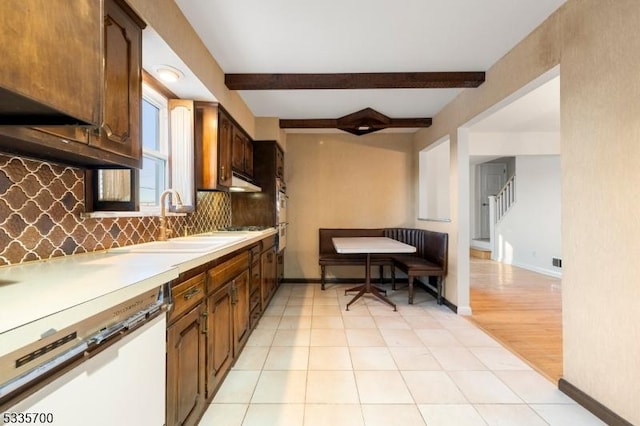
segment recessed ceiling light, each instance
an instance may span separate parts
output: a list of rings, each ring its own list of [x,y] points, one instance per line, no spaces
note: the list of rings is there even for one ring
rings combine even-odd
[[[162,81],[169,82],[174,82],[185,76],[180,70],[173,67],[166,65],[162,65],[156,68],[158,76]]]

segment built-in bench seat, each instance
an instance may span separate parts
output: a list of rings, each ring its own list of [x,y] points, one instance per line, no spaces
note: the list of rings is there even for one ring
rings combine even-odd
[[[376,237],[385,236],[416,247],[416,252],[411,254],[376,254],[371,256],[371,264],[380,266],[380,276],[383,277],[383,266],[390,266],[391,272],[393,289],[395,289],[395,267],[407,274],[409,286],[408,291],[409,304],[413,304],[414,292],[414,281],[417,276],[434,277],[437,295],[437,303],[442,305],[443,297],[444,279],[447,273],[448,234],[420,229],[408,228],[385,228],[367,229],[345,228],[319,228],[319,263],[321,267],[321,284],[323,291],[325,286],[327,266],[353,265],[365,265],[366,255],[338,254],[333,246],[332,237],[360,237],[369,236]]]
[[[352,266],[365,265],[366,259],[366,254],[337,254],[331,238],[338,237],[385,237],[385,228],[370,229],[320,228],[319,233],[319,264],[321,268],[321,287],[324,291],[326,280],[326,266]],[[389,266],[391,273],[392,286],[395,288],[395,273],[393,260],[386,255],[371,255],[371,265],[379,267],[381,281],[384,276],[384,267]]]

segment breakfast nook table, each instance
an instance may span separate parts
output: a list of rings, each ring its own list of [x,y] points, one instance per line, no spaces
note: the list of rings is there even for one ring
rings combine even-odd
[[[366,293],[370,293],[379,299],[393,307],[395,312],[397,310],[396,305],[386,297],[386,290],[381,289],[371,284],[370,270],[371,264],[371,253],[412,253],[416,251],[415,247],[387,237],[335,237],[331,239],[338,254],[366,254],[365,283],[356,287],[345,290],[345,294],[351,291],[359,291],[346,306],[347,312],[352,304]]]

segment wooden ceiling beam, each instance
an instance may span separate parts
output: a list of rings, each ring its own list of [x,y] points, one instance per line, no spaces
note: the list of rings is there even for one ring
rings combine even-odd
[[[292,129],[299,128],[315,129],[330,128],[338,128],[338,119],[279,119],[279,127]],[[382,127],[385,128],[424,128],[432,126],[432,118],[400,118],[398,119],[392,119]]]
[[[485,80],[485,72],[400,72],[396,73],[348,73],[326,74],[225,74],[225,85],[232,90],[289,90],[308,89],[312,90],[321,89],[395,89],[399,88],[414,89],[443,88],[474,88],[480,86]]]
[[[432,123],[432,118],[391,118],[370,108],[366,108],[354,113],[335,119],[280,119],[279,123],[279,127],[285,129],[295,128],[299,129],[303,128],[310,129],[335,128],[357,135],[362,135],[388,128],[421,128],[430,127]]]
[[[285,128],[293,129],[297,128],[300,129],[304,128],[311,129],[337,128],[337,119],[279,119],[279,127],[284,129]]]

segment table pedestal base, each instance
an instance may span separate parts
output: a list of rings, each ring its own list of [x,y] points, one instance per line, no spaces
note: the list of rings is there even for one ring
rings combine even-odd
[[[365,284],[345,290],[345,294],[350,291],[359,291],[353,298],[346,306],[346,310],[348,311],[350,305],[360,298],[363,294],[368,293],[372,294],[379,299],[393,307],[394,311],[398,311],[396,305],[392,302],[385,296],[386,294],[386,290],[371,285],[370,274],[370,253],[367,253],[366,259],[366,263]],[[385,295],[382,295],[381,292],[385,292]]]

